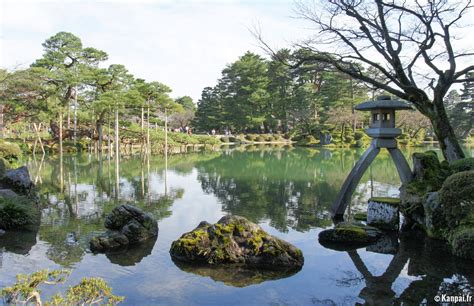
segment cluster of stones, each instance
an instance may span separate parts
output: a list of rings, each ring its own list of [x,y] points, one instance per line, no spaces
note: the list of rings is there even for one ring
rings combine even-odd
[[[0,159],[0,235],[4,235],[9,230],[29,230],[36,229],[39,219],[39,214],[36,202],[35,186],[30,177],[27,167],[24,166],[16,169],[7,170],[7,165],[3,159]]]
[[[93,252],[103,252],[117,249],[143,242],[158,235],[158,223],[152,216],[133,206],[129,205],[121,205],[114,208],[110,214],[106,216],[104,226],[109,230],[100,235],[93,237],[90,242],[90,247]]]
[[[282,240],[268,234],[259,226],[242,217],[236,216],[225,216],[216,223],[212,225],[207,222],[203,221],[192,231],[184,234],[177,240],[172,243],[170,251],[171,257],[181,265],[186,264],[195,264],[218,265],[222,267],[226,264],[236,264],[240,267],[253,267],[258,268],[281,269],[288,273],[293,273],[303,267],[304,259],[301,250]],[[135,207],[128,205],[122,205],[115,208],[106,218],[104,224],[108,231],[94,237],[90,241],[90,249],[94,252],[108,252],[138,244],[157,236],[158,232],[158,225],[156,220],[150,215]],[[276,278],[282,274],[271,276]]]
[[[413,154],[414,170],[414,178],[412,182],[401,185],[401,211],[405,218],[404,227],[410,228],[417,227],[425,231],[429,237],[448,241],[454,254],[462,258],[474,259],[474,158],[467,158],[456,161],[450,164],[446,162],[439,162],[436,152],[430,151],[423,153],[417,153]]]

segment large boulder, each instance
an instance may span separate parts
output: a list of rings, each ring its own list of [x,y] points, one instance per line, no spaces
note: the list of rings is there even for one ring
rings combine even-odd
[[[92,251],[98,252],[102,252],[115,249],[142,242],[158,235],[158,225],[156,220],[151,215],[144,212],[138,208],[130,205],[120,205],[114,209],[106,218],[104,224],[108,231],[98,236],[93,237],[90,242],[90,247]]]
[[[217,223],[212,225],[204,221],[199,224],[193,231],[184,234],[177,240],[173,242],[170,251],[171,256],[175,260],[191,263],[204,264],[240,264],[251,267],[276,269],[281,268],[288,269],[289,267],[299,269],[304,265],[304,258],[302,252],[297,248],[289,243],[268,234],[259,226],[240,216],[224,216]]]
[[[26,166],[21,167],[16,169],[6,171],[6,172],[2,180],[3,184],[12,189],[22,194],[30,195],[34,188],[34,184],[31,179],[28,170]]]
[[[413,180],[402,185],[400,189],[400,201],[401,199],[400,211],[404,216],[404,228],[410,228],[415,226],[419,226],[423,227],[425,223],[425,203],[428,193],[438,191],[441,187],[446,177],[450,175],[452,171],[447,163],[445,162],[440,163],[436,152],[432,151],[427,151],[423,153],[413,153]]]
[[[443,239],[443,230],[445,226],[444,217],[442,210],[441,204],[439,198],[439,192],[431,192],[427,194],[427,195],[423,203],[424,213],[424,229],[426,233],[429,237],[439,239]]]
[[[346,247],[351,248],[356,248],[374,243],[382,237],[382,232],[375,227],[367,226],[361,223],[356,223],[342,222],[335,225],[336,226],[332,229],[325,230],[319,233],[319,241],[323,246],[335,249],[340,249],[339,246],[345,249]]]

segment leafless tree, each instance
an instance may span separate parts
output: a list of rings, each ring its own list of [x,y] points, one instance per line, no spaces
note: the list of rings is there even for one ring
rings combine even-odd
[[[462,19],[472,6],[471,1],[437,0],[417,0],[413,1],[399,0],[321,0],[317,1],[296,3],[298,16],[311,22],[318,30],[317,35],[298,45],[312,51],[311,55],[301,61],[319,61],[331,64],[340,71],[383,90],[402,99],[409,101],[424,115],[430,120],[445,158],[450,162],[465,156],[450,125],[443,102],[444,97],[454,83],[466,82],[466,74],[474,69],[474,65],[470,64],[459,67],[461,61],[468,62],[474,54],[472,51],[455,49],[456,32],[461,26]],[[381,82],[367,74],[365,68],[371,68],[389,82]]]

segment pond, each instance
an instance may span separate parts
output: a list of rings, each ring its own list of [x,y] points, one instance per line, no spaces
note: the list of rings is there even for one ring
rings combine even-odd
[[[345,178],[363,151],[354,149],[310,149],[263,146],[225,148],[219,152],[195,153],[171,156],[166,160],[158,155],[144,161],[140,156],[123,158],[117,169],[113,159],[88,155],[64,156],[62,167],[57,156],[28,160],[31,176],[39,187],[42,211],[42,221],[38,232],[8,233],[0,239],[0,288],[11,285],[18,273],[29,273],[42,269],[68,268],[73,271],[66,284],[42,287],[45,298],[58,290],[65,290],[85,277],[103,277],[112,287],[115,294],[126,296],[125,305],[352,305],[358,303],[370,305],[432,303],[434,296],[440,293],[472,292],[474,281],[473,263],[449,256],[444,245],[438,242],[411,236],[392,239],[393,250],[387,250],[371,247],[348,251],[339,251],[326,248],[318,243],[318,232],[332,226],[329,210]],[[286,276],[264,271],[244,272],[232,269],[205,269],[174,263],[168,254],[171,243],[183,233],[192,230],[203,220],[214,223],[225,214],[241,215],[259,224],[268,232],[292,243],[303,251],[306,263],[298,273]],[[153,214],[159,221],[159,234],[157,239],[125,251],[106,254],[93,254],[88,249],[88,241],[93,234],[103,230],[104,216],[120,203],[132,203]],[[371,196],[397,196],[400,183],[396,170],[387,153],[381,153],[361,180],[349,209],[351,213],[364,210]],[[407,157],[413,152],[404,151]]]

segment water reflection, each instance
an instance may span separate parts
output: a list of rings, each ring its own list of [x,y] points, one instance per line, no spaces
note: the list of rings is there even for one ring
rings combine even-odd
[[[398,248],[389,262],[384,272],[377,276],[373,275],[356,249],[346,250],[347,254],[360,275],[355,275],[349,272],[344,278],[338,279],[339,286],[353,286],[363,282],[365,286],[358,295],[364,301],[363,305],[409,305],[434,304],[434,297],[441,294],[456,295],[473,293],[474,275],[472,268],[472,262],[449,256],[449,247],[440,241],[431,240],[418,233],[402,234]],[[397,297],[393,285],[407,265],[408,275],[419,278],[414,281]],[[367,247],[367,251],[373,252],[374,248]]]
[[[141,262],[143,258],[149,256],[152,252],[154,246],[158,237],[158,235],[145,241],[139,244],[129,246],[128,248],[115,251],[106,252],[105,254],[111,263],[116,264],[122,266],[133,266]]]
[[[290,229],[305,231],[317,227],[327,227],[331,225],[329,209],[347,173],[357,160],[359,152],[355,150],[344,150],[332,151],[324,149],[300,149],[284,150],[280,149],[251,151],[230,150],[215,159],[197,163],[198,178],[204,191],[215,195],[223,205],[223,210],[229,213],[243,216],[255,222],[270,220],[270,225],[285,233]],[[398,178],[395,173],[388,171],[379,171],[377,177],[388,183],[398,184]],[[374,166],[377,170],[388,167],[390,161],[388,157],[383,155],[376,162]],[[355,198],[358,204],[362,197],[367,197],[366,187],[358,190]],[[367,186],[368,179],[367,174],[362,180],[362,186]],[[386,192],[385,184],[376,190]]]
[[[58,164],[62,161],[54,157],[46,160],[42,158],[40,162],[33,160],[30,166],[30,170],[38,185],[40,192],[40,202],[42,206],[41,227],[39,233],[39,239],[48,243],[47,258],[64,267],[70,268],[80,261],[88,250],[89,242],[93,235],[105,230],[103,224],[105,215],[119,204],[130,201],[135,205],[151,213],[159,220],[171,216],[172,212],[170,208],[175,200],[183,197],[184,189],[180,188],[172,188],[168,190],[151,190],[152,186],[157,186],[162,179],[159,171],[164,164],[155,161],[153,172],[144,159],[130,159],[122,161],[122,166],[119,178],[114,176],[116,172],[110,160],[96,159],[86,155],[63,156],[63,168]],[[139,262],[144,257],[150,254],[155,241],[123,253],[106,254],[112,263],[127,265],[132,265]],[[7,250],[21,247],[25,249],[22,254],[27,254],[36,241],[36,233],[22,233],[23,237],[27,234],[28,238],[21,242],[9,238],[14,234],[7,233],[0,241],[0,246],[5,245]],[[61,175],[65,177],[64,183],[60,182]],[[30,244],[24,243],[31,240]]]
[[[85,276],[99,276],[105,278],[118,294],[127,296],[127,303],[135,305],[150,304],[188,305],[193,304],[267,304],[272,303],[305,305],[311,303],[353,304],[359,302],[379,305],[386,303],[417,305],[424,301],[429,304],[436,293],[470,290],[474,280],[471,264],[448,256],[443,248],[427,241],[404,239],[400,241],[388,239],[384,243],[361,249],[337,251],[326,249],[315,242],[319,230],[332,226],[329,209],[343,181],[362,152],[352,149],[296,149],[280,147],[252,146],[232,148],[219,152],[187,154],[165,158],[122,157],[118,176],[114,160],[90,155],[64,156],[62,168],[60,158],[48,157],[29,161],[30,172],[40,189],[42,221],[38,232],[18,233],[10,232],[0,238],[0,287],[12,284],[17,273],[27,273],[46,268],[68,267],[74,270],[69,286],[78,282]],[[265,271],[250,271],[177,265],[172,262],[168,253],[171,242],[203,220],[213,223],[226,214],[238,214],[258,223],[270,233],[288,241],[301,249],[305,257],[305,266],[297,274]],[[95,255],[87,250],[90,236],[103,230],[104,216],[121,203],[131,203],[153,214],[159,221],[160,233],[158,239],[127,250]],[[350,213],[365,209],[370,196],[397,195],[399,182],[398,174],[387,154],[380,154],[362,179],[349,209]]]
[[[261,283],[267,281],[281,279],[289,277],[299,272],[300,269],[279,269],[273,270],[263,269],[247,268],[242,266],[230,265],[211,266],[203,265],[194,265],[180,261],[173,261],[175,265],[185,272],[192,273],[201,276],[210,278],[215,281],[221,282],[228,286],[239,287],[245,287]]]

